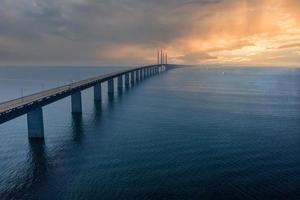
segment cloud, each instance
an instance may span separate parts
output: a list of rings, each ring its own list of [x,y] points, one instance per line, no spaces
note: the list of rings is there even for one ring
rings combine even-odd
[[[295,54],[297,46],[295,42],[300,40],[300,4],[298,0],[192,0],[185,1],[177,0],[88,0],[1,0],[0,5],[0,63],[58,63],[141,64],[156,62],[155,56],[157,48],[162,48],[168,51],[174,62],[183,63],[191,62],[210,63],[232,63],[232,64],[261,62],[260,57],[264,57],[272,63],[281,62],[294,64],[298,60],[290,57]],[[274,56],[281,53],[282,57]]]
[[[289,44],[283,45],[277,48],[280,49],[293,48],[300,48],[300,43],[295,43],[293,44]]]
[[[193,53],[189,53],[179,57],[177,58],[183,61],[183,62],[187,64],[198,63],[204,62],[210,60],[214,60],[218,58],[216,56],[212,56],[209,54],[205,52],[191,52]]]

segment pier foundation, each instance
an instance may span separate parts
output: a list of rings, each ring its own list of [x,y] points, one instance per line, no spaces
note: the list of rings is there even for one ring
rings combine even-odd
[[[144,70],[142,68],[140,71],[140,80],[143,80],[144,78]]]
[[[125,86],[128,87],[129,87],[129,73],[126,73],[125,76]]]
[[[99,101],[101,101],[102,97],[102,94],[101,83],[99,83],[95,85],[94,88],[94,100]]]
[[[131,72],[131,84],[133,85],[135,81],[135,79],[134,72]]]
[[[119,75],[121,76],[118,76],[118,90],[122,90],[123,86],[123,75]]]
[[[140,79],[140,74],[138,69],[136,72],[135,70],[136,74],[136,81],[137,83]]]
[[[31,138],[44,138],[44,132],[43,115],[42,109],[43,108],[39,107],[27,113],[27,119],[28,133],[28,137]]]
[[[81,95],[81,91],[79,91],[71,95],[71,101],[72,113],[82,113],[82,104]]]
[[[113,94],[114,92],[114,79],[113,78],[109,80],[108,81],[108,92],[109,94]]]

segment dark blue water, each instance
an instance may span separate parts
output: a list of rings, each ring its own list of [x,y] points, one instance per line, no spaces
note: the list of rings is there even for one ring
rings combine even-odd
[[[0,199],[154,199],[290,199],[300,199],[300,69],[286,68],[231,68],[222,69],[178,68],[144,81],[110,98],[105,95],[102,104],[94,103],[92,89],[83,92],[83,116],[72,116],[69,97],[44,107],[45,141],[28,141],[25,115],[0,126]],[[57,84],[57,80],[64,81],[76,80],[107,72],[117,68],[63,68],[29,69],[25,72],[19,69],[12,69],[8,75],[7,69],[0,68],[1,93],[0,99],[8,99],[18,95],[21,87],[27,88],[28,92],[34,90],[30,80],[41,80],[46,87]],[[106,85],[102,85],[105,94]]]

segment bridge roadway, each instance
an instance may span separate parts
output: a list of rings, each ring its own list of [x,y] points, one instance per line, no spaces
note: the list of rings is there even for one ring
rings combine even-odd
[[[163,67],[163,65],[151,65],[147,66],[118,71],[103,75],[98,76],[80,81],[69,84],[51,89],[40,92],[27,96],[8,101],[6,102],[0,103],[0,124],[1,124],[17,117],[27,113],[32,110],[49,104],[78,92],[96,85],[96,84],[104,82],[123,75],[131,73],[131,72],[140,71],[144,69],[148,69],[152,73],[155,68],[158,72],[158,68]]]

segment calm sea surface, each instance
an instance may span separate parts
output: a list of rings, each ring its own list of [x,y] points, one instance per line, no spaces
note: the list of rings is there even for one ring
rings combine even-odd
[[[116,93],[113,99],[106,96],[106,84],[103,84],[103,103],[94,103],[92,88],[83,92],[83,116],[71,116],[70,98],[66,98],[50,105],[44,107],[45,141],[28,141],[26,115],[0,125],[0,200],[13,199],[126,199],[130,200],[189,199],[281,199],[296,200],[300,199],[300,69],[286,68],[225,68],[220,69],[194,68],[178,68],[148,79],[121,93]],[[0,102],[42,90],[100,74],[118,70],[121,68],[72,67],[0,67]]]

